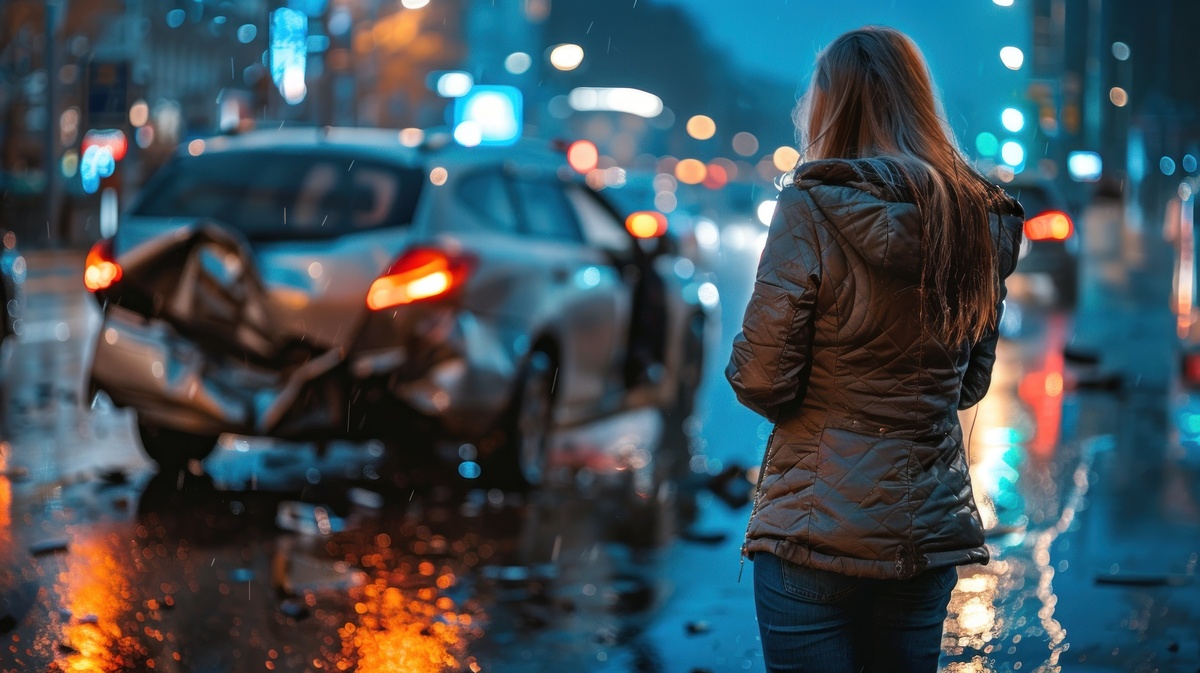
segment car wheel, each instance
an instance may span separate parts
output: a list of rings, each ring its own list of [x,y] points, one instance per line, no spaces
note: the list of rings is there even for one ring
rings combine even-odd
[[[550,434],[552,426],[558,369],[555,359],[547,350],[538,349],[531,354],[523,367],[506,422],[505,443],[495,456],[494,474],[504,486],[520,489],[532,488],[544,483],[549,462]]]
[[[214,449],[218,437],[210,435],[202,435],[164,428],[139,422],[138,429],[143,449],[147,456],[157,463],[161,472],[176,471],[186,468],[191,460],[204,460]]]

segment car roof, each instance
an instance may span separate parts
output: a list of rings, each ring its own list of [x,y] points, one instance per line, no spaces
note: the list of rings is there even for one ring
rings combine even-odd
[[[551,142],[535,139],[522,139],[513,145],[501,147],[465,147],[453,142],[446,131],[427,131],[425,144],[410,148],[400,142],[400,131],[380,128],[317,127],[282,128],[277,129],[257,130],[235,135],[221,135],[204,138],[204,152],[244,152],[271,151],[336,155],[352,155],[411,167],[473,165],[493,163],[514,163],[521,166],[554,169],[565,165],[565,155],[560,151],[555,151]],[[185,143],[179,150],[184,156],[189,152]]]

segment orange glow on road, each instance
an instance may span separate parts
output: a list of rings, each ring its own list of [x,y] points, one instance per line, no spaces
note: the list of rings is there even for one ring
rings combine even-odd
[[[70,553],[58,557],[62,569],[57,578],[54,602],[70,614],[62,626],[61,642],[71,647],[69,653],[55,664],[60,671],[103,672],[152,669],[142,637],[161,640],[161,633],[148,622],[145,634],[122,631],[122,622],[135,611],[132,601],[134,591],[114,548],[104,542],[112,539],[104,536],[80,537],[73,540]],[[148,607],[151,612],[158,606]]]
[[[1030,455],[1039,458],[1048,458],[1054,454],[1060,437],[1062,420],[1065,364],[1063,355],[1066,327],[1064,319],[1060,314],[1049,319],[1045,361],[1042,369],[1028,372],[1021,381],[1018,388],[1018,395],[1029,407],[1034,419],[1034,434],[1027,446]]]
[[[438,673],[448,670],[459,670],[475,662],[467,654],[467,643],[483,633],[474,625],[470,614],[459,614],[453,610],[453,602],[445,596],[434,600],[414,599],[411,592],[387,584],[387,579],[381,578],[362,588],[356,608],[360,616],[357,623],[348,622],[337,630],[343,642],[341,656],[335,665],[338,670],[354,670],[360,673],[390,673],[395,670],[410,673]]]

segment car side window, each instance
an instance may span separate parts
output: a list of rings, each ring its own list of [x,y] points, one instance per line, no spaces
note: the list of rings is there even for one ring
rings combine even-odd
[[[634,241],[618,218],[601,200],[599,196],[583,185],[572,184],[567,186],[567,196],[576,213],[586,240],[590,244],[621,256],[632,252]]]
[[[494,230],[506,233],[518,233],[518,218],[505,177],[498,168],[481,170],[469,175],[458,181],[457,197]]]
[[[560,181],[532,176],[516,176],[515,182],[519,199],[524,217],[522,221],[525,233],[531,237],[575,243],[582,243],[583,239],[576,214],[564,193],[563,185]]]

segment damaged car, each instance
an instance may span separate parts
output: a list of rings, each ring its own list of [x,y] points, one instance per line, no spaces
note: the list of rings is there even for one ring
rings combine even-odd
[[[633,408],[654,407],[678,423],[689,415],[700,376],[706,313],[666,247],[656,241],[667,231],[661,213],[621,213],[566,166],[565,156],[550,144],[530,140],[511,147],[461,147],[432,132],[420,146],[407,147],[393,130],[324,128],[263,131],[191,141],[147,183],[112,237],[96,243],[87,257],[83,281],[104,309],[89,380],[92,389],[135,411],[143,448],[164,471],[206,457],[222,433],[316,442],[377,439],[400,452],[429,452],[434,441],[446,439],[476,444],[485,477],[525,486],[539,485],[547,474],[551,431]]]

